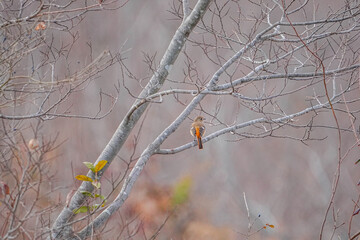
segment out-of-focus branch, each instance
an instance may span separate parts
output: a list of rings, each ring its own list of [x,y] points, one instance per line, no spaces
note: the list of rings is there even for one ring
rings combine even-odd
[[[73,118],[100,119],[111,113],[119,96],[99,91],[100,96],[98,112],[93,115],[71,112],[72,100],[70,96],[85,89],[103,71],[109,68],[114,62],[114,58],[107,49],[93,59],[91,43],[86,44],[90,49],[90,58],[86,57],[74,64],[73,55],[73,48],[79,38],[78,29],[73,28],[84,19],[87,13],[119,8],[125,5],[129,0],[109,0],[93,4],[87,1],[31,0],[27,1],[1,1],[0,6],[0,120],[2,124],[0,132],[0,143],[1,147],[0,156],[0,181],[10,181],[11,192],[1,199],[0,210],[5,213],[0,216],[0,222],[6,222],[0,229],[1,239],[16,239],[21,236],[30,239],[37,239],[38,235],[45,234],[46,229],[50,229],[50,222],[46,223],[41,220],[43,216],[51,214],[58,206],[57,201],[48,200],[49,206],[38,202],[51,196],[44,186],[54,191],[59,189],[52,185],[48,161],[59,153],[49,154],[55,148],[55,140],[46,140],[51,137],[40,135],[39,124],[58,117]],[[29,131],[37,119],[39,123],[34,131],[34,138],[30,140],[27,147]],[[103,97],[110,99],[109,108],[103,111]],[[29,230],[30,225],[35,228]]]
[[[106,113],[104,113],[99,116],[93,116],[69,114],[65,112],[57,112],[57,108],[61,103],[65,102],[70,94],[71,94],[100,72],[107,68],[113,64],[113,58],[108,51],[103,51],[96,59],[79,71],[65,79],[56,81],[53,73],[54,71],[54,65],[52,68],[51,80],[47,81],[41,81],[33,79],[29,76],[15,76],[11,79],[31,79],[28,83],[7,84],[3,87],[6,89],[0,89],[0,91],[10,91],[18,85],[26,85],[30,89],[33,85],[35,89],[42,88],[45,96],[38,108],[36,112],[28,114],[16,115],[0,114],[0,118],[11,120],[22,120],[36,118],[40,118],[47,120],[56,117],[87,118],[85,119],[101,119],[108,115],[112,110],[118,97],[113,97],[113,103]],[[63,84],[68,84],[68,90],[54,102],[50,103],[48,107],[44,108],[45,103],[49,103],[49,98],[51,94],[54,94],[55,89],[60,89]]]

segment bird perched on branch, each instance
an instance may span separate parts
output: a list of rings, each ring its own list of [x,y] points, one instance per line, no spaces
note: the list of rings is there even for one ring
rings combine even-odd
[[[203,149],[202,138],[205,132],[205,127],[203,123],[204,118],[202,116],[197,116],[191,126],[190,132],[192,136],[196,137],[198,144],[199,149]]]

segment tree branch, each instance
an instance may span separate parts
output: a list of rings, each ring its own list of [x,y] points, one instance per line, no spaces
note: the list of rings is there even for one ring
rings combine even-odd
[[[109,142],[104,149],[98,158],[95,164],[99,161],[106,159],[108,163],[97,177],[100,177],[110,164],[123,145],[129,134],[149,104],[149,101],[138,107],[138,103],[149,96],[159,91],[166,79],[170,70],[178,56],[188,36],[205,13],[211,1],[212,0],[199,0],[188,18],[180,25],[170,43],[160,63],[159,67],[141,93],[122,121]],[[69,232],[64,231],[63,226],[74,218],[73,210],[82,205],[86,198],[80,191],[93,191],[93,187],[91,183],[83,182],[73,197],[68,207],[64,208],[54,223],[52,229],[52,238],[83,239],[90,235],[93,231],[103,225],[107,220],[123,203],[127,198],[134,183],[144,166],[142,158],[140,158],[135,167],[136,171],[132,171],[123,186],[123,190],[113,203],[105,210],[90,224],[75,236],[69,236]],[[93,173],[89,171],[88,176],[93,177]],[[154,150],[145,151],[145,155]]]

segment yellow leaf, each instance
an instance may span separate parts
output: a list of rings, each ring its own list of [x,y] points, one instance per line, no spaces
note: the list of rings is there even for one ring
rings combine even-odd
[[[84,175],[77,175],[75,178],[78,180],[82,181],[86,181],[93,182],[93,180],[91,178]]]
[[[103,160],[99,161],[95,166],[94,172],[95,170],[95,172],[99,172],[107,163],[107,161],[106,160]]]
[[[271,227],[269,228],[274,228],[274,225],[270,224],[267,224],[265,225]]]
[[[37,24],[35,28],[36,31],[43,30],[47,29],[46,28],[46,26],[45,22],[41,22]]]

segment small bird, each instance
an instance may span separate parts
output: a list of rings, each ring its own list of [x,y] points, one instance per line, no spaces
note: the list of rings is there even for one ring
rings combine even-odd
[[[205,127],[203,123],[204,118],[202,116],[197,116],[191,126],[190,132],[192,136],[196,137],[198,144],[199,149],[203,149],[202,139],[201,139],[205,132]]]

